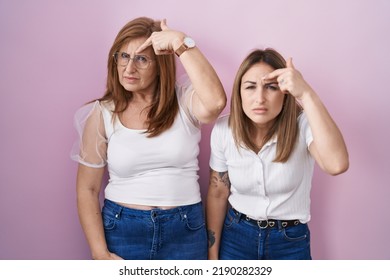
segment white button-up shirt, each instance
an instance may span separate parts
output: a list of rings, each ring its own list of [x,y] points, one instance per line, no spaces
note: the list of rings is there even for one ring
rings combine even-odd
[[[313,139],[306,116],[303,112],[298,119],[299,133],[295,147],[286,163],[273,162],[276,154],[276,138],[272,139],[264,145],[258,154],[248,149],[241,148],[237,149],[230,129],[228,125],[228,116],[219,117],[211,133],[211,150],[210,167],[217,172],[228,172],[231,184],[231,193],[228,200],[234,209],[256,220],[276,219],[283,220],[299,219],[303,223],[310,221],[310,196],[311,184],[314,166],[314,160],[307,149]]]

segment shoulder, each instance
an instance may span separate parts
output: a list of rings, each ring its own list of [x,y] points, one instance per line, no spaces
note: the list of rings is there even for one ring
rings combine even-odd
[[[84,105],[77,110],[74,116],[74,124],[80,127],[84,127],[87,123],[92,124],[101,124],[102,122],[106,122],[106,120],[110,120],[112,118],[113,106],[112,102],[102,102],[98,100],[91,102]]]
[[[299,134],[301,139],[306,142],[306,143],[308,147],[313,140],[312,132],[306,115],[304,111],[299,115],[297,122],[298,122],[299,132]]]
[[[213,127],[212,132],[213,137],[217,137],[227,138],[225,137],[229,130],[229,115],[222,115],[218,117]]]
[[[98,112],[102,112],[104,110],[110,110],[111,108],[111,102],[104,101],[102,102],[98,100],[96,100],[91,102],[90,102],[82,106],[77,110],[76,114],[90,114]]]
[[[229,114],[225,114],[227,115],[222,115],[218,117],[215,123],[214,128],[227,129],[228,129],[229,125]]]
[[[114,103],[113,101],[96,101],[99,105],[101,110],[103,111],[107,111],[111,113],[113,112],[115,108]]]
[[[297,120],[298,126],[301,130],[304,129],[305,129],[310,126],[309,125],[307,117],[304,111],[302,111],[298,117]]]
[[[101,112],[101,108],[99,102],[100,101],[95,101],[93,102],[92,102],[85,104],[79,108],[77,110],[74,116],[75,121],[79,122],[83,122],[87,120],[88,118],[92,117],[98,113]]]
[[[229,118],[230,114],[223,114],[225,115],[221,115],[217,118],[216,123],[216,125],[219,125],[228,126]]]

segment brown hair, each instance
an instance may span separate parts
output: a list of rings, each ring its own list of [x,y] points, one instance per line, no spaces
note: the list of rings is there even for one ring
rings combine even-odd
[[[242,77],[253,65],[261,62],[266,63],[274,69],[286,68],[286,61],[278,52],[273,49],[268,48],[263,50],[257,49],[251,52],[243,61],[239,68],[234,81],[231,99],[231,110],[229,118],[229,126],[232,130],[234,139],[237,147],[242,146],[250,149],[254,151],[258,149],[251,136],[254,129],[254,125],[251,120],[247,117],[243,110],[240,90]],[[286,162],[294,148],[298,133],[298,128],[297,119],[302,110],[301,106],[297,103],[294,97],[287,93],[284,98],[282,110],[276,118],[273,124],[266,135],[263,140],[263,144],[270,140],[272,137],[277,136],[277,145],[276,156],[273,162]]]
[[[148,137],[155,137],[171,127],[177,114],[179,107],[175,92],[176,70],[175,58],[173,54],[156,56],[157,70],[159,74],[157,86],[152,103],[149,108],[148,117],[148,130],[147,128]],[[148,38],[154,32],[161,31],[160,22],[146,17],[140,17],[129,22],[119,31],[109,52],[108,59],[108,69],[106,89],[104,96],[97,100],[102,101],[110,101],[114,102],[113,120],[119,116],[127,107],[133,96],[131,92],[128,91],[120,84],[117,70],[113,55],[124,45],[137,38],[143,37]]]

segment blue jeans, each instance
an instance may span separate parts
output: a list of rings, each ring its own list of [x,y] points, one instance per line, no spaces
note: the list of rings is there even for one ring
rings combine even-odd
[[[182,206],[167,210],[156,209],[150,210],[137,210],[124,207],[106,199],[102,210],[102,214],[106,240],[109,251],[114,253],[125,259],[152,260],[164,259],[179,260],[184,260],[207,259],[207,236],[203,208],[201,203],[186,206]]]
[[[224,222],[224,226],[221,239],[220,255],[220,259],[231,260],[311,260],[310,245],[310,232],[307,224],[301,224],[294,226],[283,228],[279,222],[277,227],[261,229],[258,225],[250,223],[243,217],[241,213],[236,213],[230,208]]]

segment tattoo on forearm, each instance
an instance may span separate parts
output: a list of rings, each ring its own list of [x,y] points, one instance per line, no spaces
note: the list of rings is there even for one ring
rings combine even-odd
[[[214,245],[215,241],[215,232],[209,229],[207,230],[208,238],[208,247],[210,248]]]
[[[229,190],[231,185],[227,170],[226,172],[217,172],[211,169],[210,175],[211,173],[210,180],[210,185],[214,186],[215,187],[219,187],[217,186],[221,183],[227,187]]]
[[[223,182],[223,183],[226,187],[230,188],[230,182],[227,170],[226,172],[221,172],[217,173],[219,174],[219,181]]]

